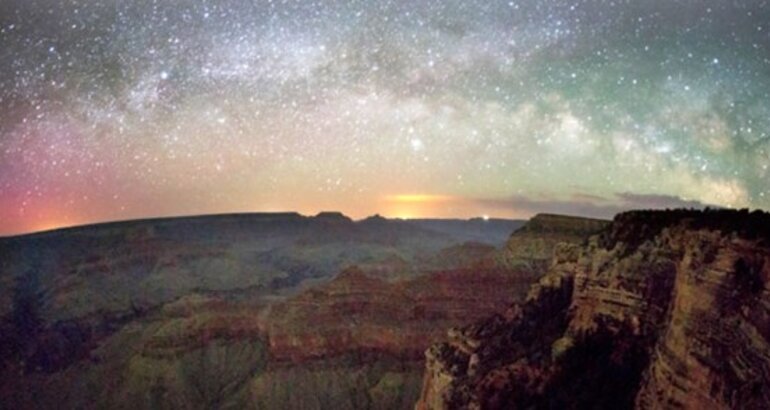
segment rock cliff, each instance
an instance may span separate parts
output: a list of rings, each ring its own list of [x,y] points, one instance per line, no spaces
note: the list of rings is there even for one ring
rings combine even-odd
[[[770,215],[759,212],[721,211],[643,211],[620,214],[606,230],[582,245],[558,245],[547,273],[530,291],[525,301],[489,318],[449,332],[449,338],[426,351],[426,372],[418,409],[468,408],[483,409],[510,408],[768,408],[770,404],[770,300],[766,283],[770,276]]]

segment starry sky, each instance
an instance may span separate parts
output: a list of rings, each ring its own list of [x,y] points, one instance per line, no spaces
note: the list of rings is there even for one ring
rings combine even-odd
[[[0,236],[90,222],[188,214],[294,210],[307,214],[336,209],[358,219],[376,213],[392,217],[527,217],[542,211],[606,217],[624,209],[687,206],[770,208],[770,2],[755,0],[461,0],[321,1],[299,0],[1,0],[0,5]]]

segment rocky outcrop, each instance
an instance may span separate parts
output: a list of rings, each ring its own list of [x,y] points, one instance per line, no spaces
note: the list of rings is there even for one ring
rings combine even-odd
[[[581,243],[589,236],[596,233],[608,225],[608,221],[602,220],[560,215],[546,214],[538,214],[511,235],[506,245],[506,251],[503,256],[504,262],[510,265],[533,264],[545,268],[552,256],[555,247],[561,243]]]
[[[424,386],[417,409],[470,408],[489,409],[502,408],[767,408],[770,404],[770,301],[766,283],[770,276],[770,214],[733,211],[659,211],[621,213],[609,227],[582,246],[559,246],[548,272],[532,290],[524,303],[511,306],[507,311],[461,329],[450,331],[448,340],[428,350]]]

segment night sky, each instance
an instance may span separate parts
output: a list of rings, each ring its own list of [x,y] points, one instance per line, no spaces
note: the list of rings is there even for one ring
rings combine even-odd
[[[357,218],[377,213],[392,217],[526,217],[541,211],[608,217],[621,209],[687,206],[770,207],[770,4],[766,1],[691,0],[363,1],[1,0],[0,5],[0,235],[101,221],[188,214],[294,210],[307,214],[336,209]]]

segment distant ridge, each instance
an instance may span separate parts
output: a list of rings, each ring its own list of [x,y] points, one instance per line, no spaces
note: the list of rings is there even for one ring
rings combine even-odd
[[[335,221],[341,221],[352,222],[351,218],[338,211],[324,211],[317,214],[314,218],[317,219]]]
[[[540,232],[538,233],[555,232],[561,233],[568,232],[575,232],[580,234],[596,232],[609,224],[609,220],[567,215],[544,213],[533,216],[517,233],[532,232]]]
[[[514,229],[520,227],[526,221],[495,218],[485,220],[481,218],[456,219],[446,218],[427,218],[411,219],[387,218],[378,214],[359,220],[354,220],[340,211],[324,211],[312,216],[301,214],[295,211],[287,211],[285,212],[244,212],[212,214],[151,217],[146,218],[99,222],[64,227],[41,231],[10,235],[0,235],[0,241],[17,238],[41,238],[65,234],[96,233],[98,231],[122,228],[128,229],[142,227],[167,227],[182,224],[197,225],[214,221],[221,223],[270,222],[286,221],[286,222],[319,220],[357,223],[386,222],[401,222],[412,223],[419,226],[424,225],[434,227],[438,224],[482,224],[486,222],[492,224],[506,223]],[[443,232],[444,228],[438,230]]]

